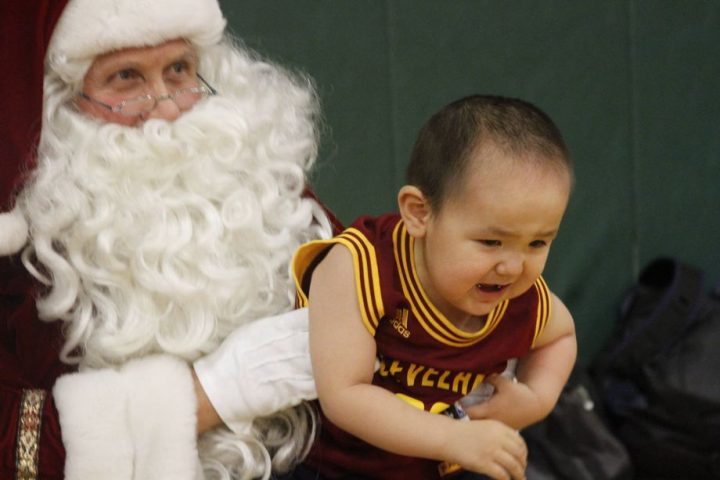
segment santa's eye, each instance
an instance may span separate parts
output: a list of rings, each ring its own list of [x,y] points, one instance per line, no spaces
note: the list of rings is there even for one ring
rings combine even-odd
[[[122,80],[127,80],[134,79],[139,77],[139,75],[135,70],[131,69],[122,69],[124,70],[120,70],[113,75],[114,80],[115,79]]]

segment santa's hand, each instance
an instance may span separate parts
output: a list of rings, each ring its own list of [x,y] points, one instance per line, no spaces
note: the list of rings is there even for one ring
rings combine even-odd
[[[220,346],[216,351],[196,361],[194,367],[198,378],[207,396],[220,417],[229,428],[238,433],[245,432],[253,419],[271,414],[298,404],[303,400],[314,399],[317,395],[310,362],[308,339],[308,311],[304,308],[276,316],[254,321],[237,329]]]

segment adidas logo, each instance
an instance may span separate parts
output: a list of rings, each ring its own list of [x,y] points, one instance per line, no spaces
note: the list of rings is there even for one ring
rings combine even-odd
[[[410,337],[411,333],[408,329],[408,318],[409,314],[408,310],[404,309],[396,309],[394,318],[391,320],[391,324],[396,331],[402,336],[406,339]]]

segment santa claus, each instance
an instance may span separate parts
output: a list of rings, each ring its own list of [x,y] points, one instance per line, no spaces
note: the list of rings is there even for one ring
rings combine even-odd
[[[0,276],[0,412],[5,433],[0,441],[2,478],[133,479],[268,478],[272,469],[285,470],[302,454],[312,433],[311,413],[296,404],[315,395],[307,353],[307,319],[303,311],[293,311],[293,289],[287,268],[293,252],[304,241],[330,235],[332,219],[306,191],[305,177],[317,153],[315,122],[318,110],[311,83],[247,52],[224,33],[226,23],[216,0],[39,0],[32,2],[2,2],[4,74],[0,240]]]

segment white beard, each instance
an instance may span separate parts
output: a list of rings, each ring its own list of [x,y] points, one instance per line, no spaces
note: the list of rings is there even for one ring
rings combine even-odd
[[[51,289],[37,304],[41,316],[47,320],[60,319],[66,322],[66,340],[62,358],[93,367],[116,364],[153,352],[166,352],[191,360],[214,349],[228,333],[244,322],[288,310],[293,307],[293,290],[288,267],[293,252],[300,243],[329,234],[329,225],[314,201],[302,198],[305,174],[317,154],[313,120],[316,113],[313,95],[266,65],[236,53],[212,70],[206,64],[203,72],[221,93],[202,102],[172,123],[154,119],[137,128],[98,124],[64,105],[47,115],[40,147],[38,169],[19,201],[29,221],[37,275],[46,279]],[[236,74],[244,66],[245,75]]]

